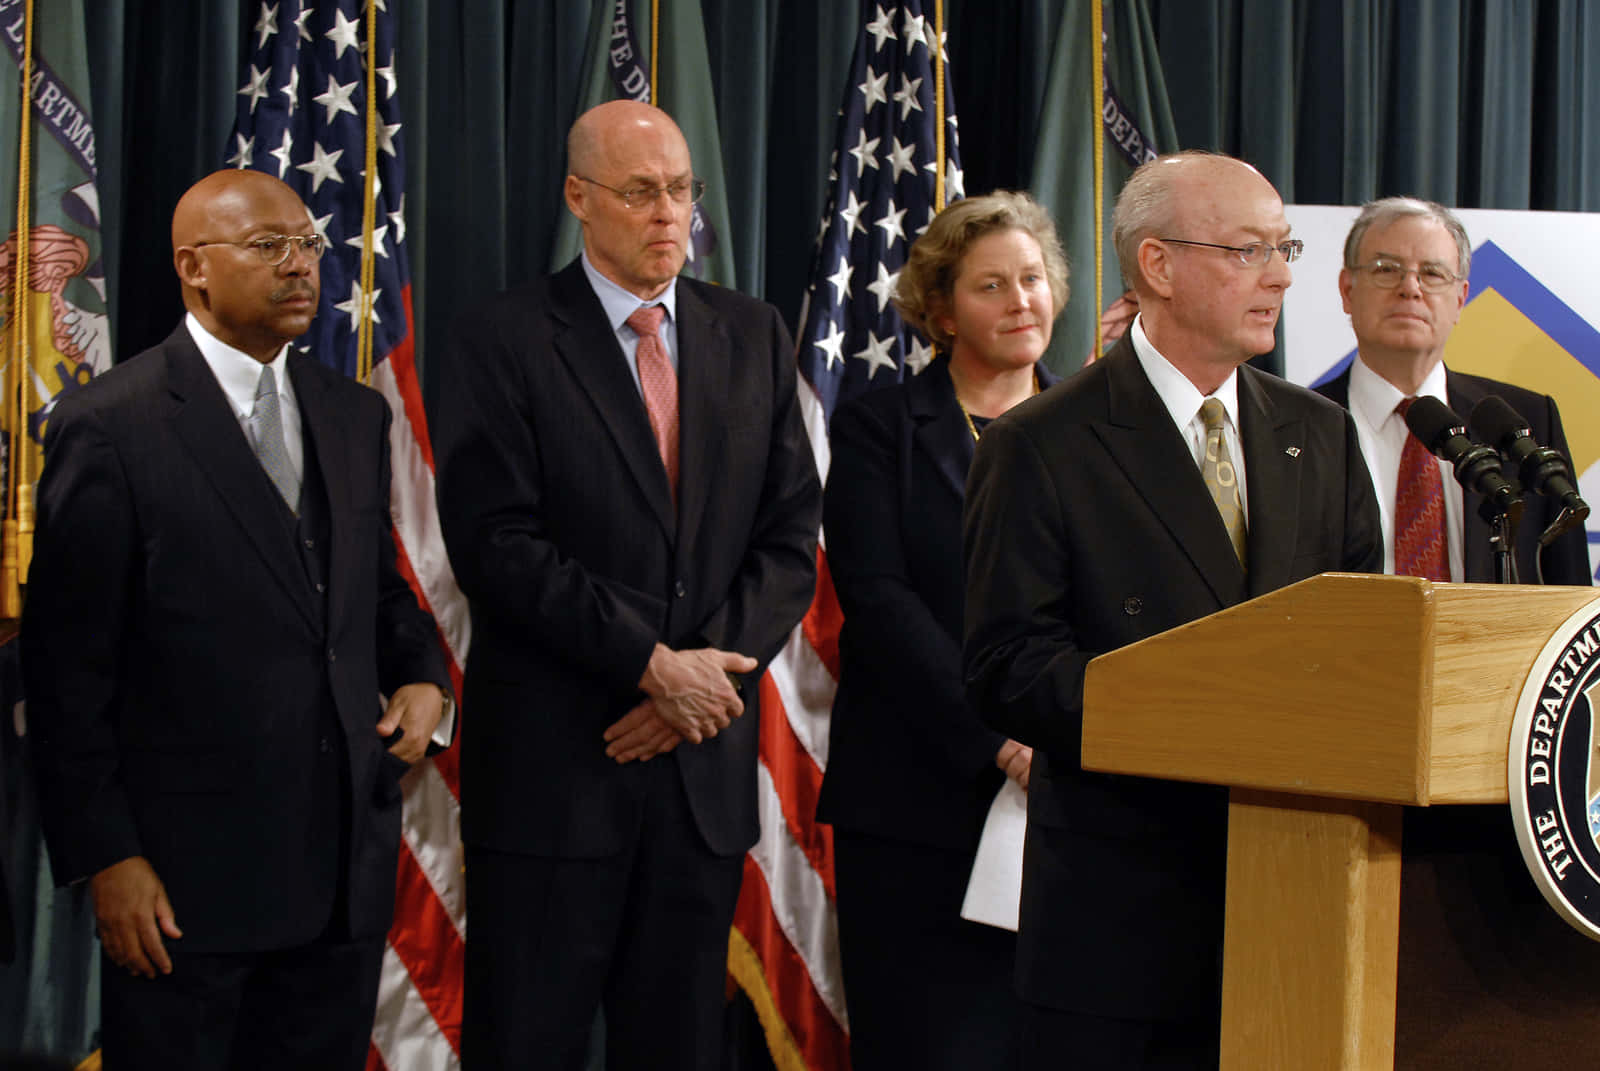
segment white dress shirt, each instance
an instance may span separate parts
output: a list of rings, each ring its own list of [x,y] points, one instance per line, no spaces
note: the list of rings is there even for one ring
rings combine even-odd
[[[256,393],[264,366],[261,362],[211,335],[192,313],[187,313],[185,323],[193,340],[224,392],[248,441],[254,444],[256,432],[253,419]],[[274,375],[287,456],[297,480],[304,482],[304,453],[300,411],[287,368],[288,345],[284,344],[270,362]]]
[[[1406,395],[1367,366],[1358,355],[1351,366],[1348,399],[1363,456],[1372,479],[1379,506],[1384,545],[1384,573],[1393,574],[1395,567],[1394,537],[1396,504],[1401,454],[1410,432],[1404,420],[1394,409]],[[1451,581],[1461,581],[1464,575],[1463,492],[1451,466],[1435,458],[1440,470],[1444,496],[1448,564]],[[1432,369],[1417,391],[1416,397],[1431,396],[1448,405],[1445,368],[1441,361]]]
[[[1239,431],[1239,413],[1237,391],[1238,372],[1236,368],[1210,396],[1204,395],[1152,345],[1142,326],[1142,317],[1136,317],[1130,331],[1131,342],[1140,364],[1190,449],[1198,470],[1203,465],[1206,433],[1200,410],[1206,399],[1213,397],[1222,403],[1226,414],[1223,431],[1225,443],[1236,473],[1243,515],[1248,524],[1249,506],[1246,470]]]

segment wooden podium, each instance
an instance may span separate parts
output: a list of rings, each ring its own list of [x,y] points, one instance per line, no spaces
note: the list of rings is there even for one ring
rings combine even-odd
[[[1600,596],[1599,589],[1451,584],[1402,577],[1324,574],[1092,660],[1085,681],[1082,763],[1086,769],[1230,786],[1221,1055],[1224,1070],[1283,1068],[1352,1071],[1393,1067],[1400,883],[1402,805],[1506,803],[1509,726],[1522,685],[1543,644],[1569,615]]]

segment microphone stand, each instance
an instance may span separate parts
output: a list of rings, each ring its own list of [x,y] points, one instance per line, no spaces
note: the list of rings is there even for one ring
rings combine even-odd
[[[1490,525],[1490,538],[1494,571],[1494,582],[1498,584],[1520,584],[1514,550],[1516,532],[1523,506],[1521,499],[1511,499],[1502,507],[1496,503],[1502,500],[1496,497],[1485,496],[1479,505],[1478,514]]]

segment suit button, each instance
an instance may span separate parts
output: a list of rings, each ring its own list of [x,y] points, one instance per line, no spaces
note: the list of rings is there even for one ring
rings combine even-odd
[[[323,582],[318,582],[315,586],[316,591],[320,594],[325,592],[326,586]]]
[[[315,541],[309,538],[304,540],[304,547],[309,550],[314,549],[315,547]]]
[[[336,651],[332,648],[327,649],[327,657],[329,662],[331,663],[336,661]]]
[[[684,584],[681,580],[675,581],[674,593],[677,598],[684,598],[686,595],[686,588]]]
[[[324,736],[319,740],[319,751],[323,754],[329,754],[332,750],[330,740]]]
[[[1128,596],[1123,603],[1123,610],[1126,615],[1131,616],[1135,616],[1141,613],[1143,607],[1141,598],[1134,596]]]

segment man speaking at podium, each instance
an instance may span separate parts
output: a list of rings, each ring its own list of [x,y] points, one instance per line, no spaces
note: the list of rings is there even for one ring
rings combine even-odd
[[[1105,358],[993,422],[983,433],[969,479],[965,530],[968,576],[965,660],[969,694],[991,727],[1036,748],[1024,866],[1016,982],[1028,1009],[1023,1043],[1026,1068],[1217,1068],[1227,814],[1225,789],[1080,770],[1083,680],[1090,658],[1327,570],[1375,572],[1382,566],[1378,511],[1350,418],[1326,400],[1244,364],[1269,349],[1299,243],[1292,240],[1277,191],[1253,167],[1228,157],[1184,152],[1149,162],[1131,176],[1116,206],[1114,238],[1122,270],[1138,293],[1140,317]]]

